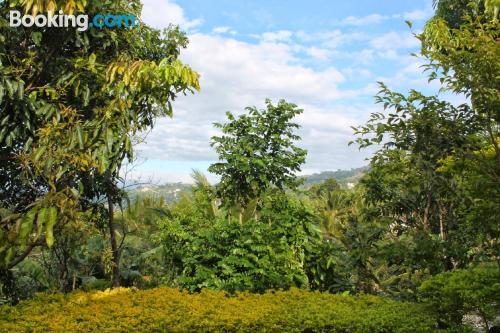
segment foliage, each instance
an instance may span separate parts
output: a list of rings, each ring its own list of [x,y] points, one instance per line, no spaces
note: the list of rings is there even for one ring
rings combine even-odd
[[[319,241],[319,236],[314,226],[314,215],[298,200],[278,191],[273,191],[263,196],[261,216],[258,221],[250,218],[243,224],[231,222],[224,218],[214,218],[205,220],[207,217],[200,214],[198,205],[188,209],[199,213],[184,214],[186,201],[179,203],[180,208],[172,207],[172,217],[164,220],[162,238],[168,263],[180,272],[176,284],[191,291],[206,288],[220,289],[232,292],[246,290],[260,292],[275,288],[289,288],[293,286],[306,287],[308,282],[304,267],[305,256],[309,245]]]
[[[219,123],[214,125],[222,130],[222,136],[212,136],[212,144],[219,156],[220,162],[214,164],[209,167],[209,171],[222,177],[218,186],[218,194],[225,205],[236,205],[244,209],[250,201],[259,197],[259,195],[271,186],[275,186],[280,189],[287,187],[294,188],[298,185],[295,172],[300,171],[300,167],[305,161],[306,151],[294,145],[294,141],[301,139],[293,132],[300,126],[290,121],[303,111],[296,106],[281,99],[277,105],[273,105],[270,100],[266,100],[266,109],[260,110],[255,107],[246,107],[247,114],[241,115],[237,118],[231,113],[227,113],[229,122],[225,124]]]
[[[330,239],[323,239],[308,246],[305,255],[304,271],[306,272],[311,290],[317,290],[323,292],[339,293],[343,292],[347,293],[356,292],[355,283],[352,272],[349,255],[344,250],[341,246],[335,243]]]
[[[347,296],[307,292],[296,289],[285,291],[271,291],[261,295],[257,294],[241,293],[229,298],[224,292],[204,290],[196,294],[190,294],[173,289],[161,288],[142,291],[119,288],[102,292],[86,293],[78,292],[67,295],[57,294],[40,294],[35,300],[23,302],[16,307],[1,307],[0,312],[0,330],[12,332],[39,331],[67,331],[78,332],[89,331],[110,332],[122,331],[163,332],[268,332],[272,331],[287,332],[427,332],[441,332],[435,327],[436,317],[422,305],[413,303],[401,303],[370,295]],[[51,313],[50,317],[45,313]]]
[[[464,95],[469,101],[456,106],[436,96],[427,96],[413,90],[406,94],[395,92],[382,83],[376,101],[384,107],[384,111],[373,113],[366,125],[355,128],[356,141],[362,149],[377,144],[379,148],[371,160],[370,169],[360,182],[366,202],[377,209],[380,221],[386,221],[384,235],[377,244],[378,266],[387,272],[377,277],[386,276],[381,283],[385,292],[411,295],[426,276],[467,266],[471,263],[498,259],[499,248],[498,235],[499,202],[500,146],[497,140],[500,136],[498,80],[497,72],[500,65],[497,40],[499,24],[492,10],[492,2],[478,2],[467,5],[443,0],[439,1],[437,13],[427,24],[423,32],[417,36],[422,44],[421,54],[429,61],[424,67],[428,73],[430,81],[440,79],[441,90]],[[445,14],[445,6],[459,6],[467,16],[451,17],[457,13]]]
[[[500,268],[494,264],[492,265],[486,265],[465,269],[442,273],[432,277],[424,282],[419,288],[419,298],[423,301],[428,303],[439,314],[440,321],[447,325],[460,324],[464,315],[471,312],[480,316],[486,328],[495,320],[500,312]]]
[[[33,297],[35,292],[51,290],[57,290],[68,292],[77,288],[81,288],[85,290],[104,289],[110,286],[109,280],[112,264],[108,238],[105,231],[97,228],[93,219],[99,218],[89,213],[87,219],[69,224],[59,231],[59,235],[52,248],[41,248],[33,250],[29,257],[11,270],[10,281],[0,281],[0,294],[4,299],[0,301],[9,301],[15,303],[20,300]],[[131,203],[122,211],[115,212],[115,219],[122,241],[121,280],[124,286],[152,287],[161,283],[163,274],[168,268],[163,266],[163,258],[162,247],[158,245],[156,237],[159,233],[156,221],[169,213],[162,198],[150,197],[136,197],[135,201]]]
[[[17,1],[0,2],[0,156],[0,180],[3,185],[0,191],[0,207],[11,210],[10,216],[2,220],[0,227],[0,267],[11,268],[21,261],[32,248],[45,244],[50,247],[57,237],[53,231],[79,218],[79,214],[88,208],[89,203],[115,190],[113,181],[124,159],[133,157],[133,146],[141,132],[152,127],[157,116],[172,116],[171,101],[180,93],[199,90],[198,74],[178,60],[180,49],[186,46],[187,40],[184,34],[174,27],[162,33],[141,23],[133,29],[92,29],[77,33],[76,27],[67,29],[9,28],[6,19],[8,10],[17,9],[27,12],[56,11],[62,8],[69,12],[84,12],[90,15],[106,12],[127,12],[139,17],[141,8],[140,1]]]

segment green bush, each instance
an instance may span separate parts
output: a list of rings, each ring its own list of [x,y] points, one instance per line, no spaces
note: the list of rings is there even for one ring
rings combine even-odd
[[[173,217],[164,222],[162,241],[165,247],[166,265],[177,271],[176,285],[194,291],[206,288],[230,291],[228,292],[243,291],[262,292],[268,289],[286,289],[292,287],[308,287],[309,281],[305,268],[306,256],[309,247],[314,244],[319,244],[320,236],[313,224],[314,215],[297,199],[282,193],[274,193],[266,196],[263,200],[259,218],[255,219],[253,214],[241,224],[235,219],[230,220],[226,217],[214,217],[207,226],[205,218],[199,218],[200,214],[185,214],[174,209]]]
[[[439,274],[423,282],[418,291],[420,299],[430,305],[433,310],[439,315],[441,324],[447,326],[461,323],[464,315],[469,313],[473,313],[481,317],[486,327],[500,314],[500,268],[496,265],[490,265],[452,271]]]
[[[0,308],[0,332],[202,332],[314,332],[371,333],[396,332],[400,333],[441,332],[435,325],[436,319],[423,304],[393,301],[372,295],[348,296],[306,291],[294,289],[287,291],[274,291],[263,294],[238,293],[230,298],[225,292],[204,290],[200,293],[192,294],[169,288],[160,288],[145,290],[119,288],[102,292],[83,293],[79,291],[68,295],[58,294],[41,294],[34,300],[21,302],[18,306],[5,306]]]

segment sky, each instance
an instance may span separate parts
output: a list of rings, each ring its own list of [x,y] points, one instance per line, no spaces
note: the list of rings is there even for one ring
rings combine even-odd
[[[300,173],[307,174],[328,170],[347,169],[365,166],[373,150],[359,150],[355,145],[347,146],[354,139],[352,127],[364,124],[372,112],[381,111],[381,106],[374,104],[374,96],[378,90],[377,81],[383,81],[391,88],[404,93],[412,88],[429,93],[438,87],[429,84],[421,66],[426,60],[410,55],[419,50],[419,41],[412,35],[419,32],[432,13],[432,0],[363,0],[349,1],[327,0],[265,0],[259,1],[245,0],[143,0],[142,20],[153,27],[164,28],[171,24],[177,24],[186,32],[190,41],[188,47],[182,51],[181,60],[200,73],[201,92],[179,97],[174,103],[174,118],[159,119],[143,143],[137,146],[138,159],[130,168],[127,177],[159,183],[170,182],[190,182],[191,169],[204,170],[218,158],[210,146],[210,138],[218,133],[213,126],[214,122],[225,121],[225,112],[242,113],[246,106],[263,107],[266,98],[276,101],[283,98],[298,105],[304,111],[296,120],[301,126],[299,134],[302,138],[298,145],[308,150],[307,160]],[[208,175],[210,180],[217,181],[215,175]],[[411,31],[405,21],[413,22]]]

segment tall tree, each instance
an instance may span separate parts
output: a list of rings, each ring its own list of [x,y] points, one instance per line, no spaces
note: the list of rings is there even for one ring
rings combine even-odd
[[[407,95],[391,91],[384,84],[376,100],[384,106],[385,111],[373,114],[367,125],[356,129],[360,146],[365,147],[374,143],[383,145],[373,158],[370,171],[363,181],[369,199],[381,208],[382,215],[393,219],[400,233],[410,231],[424,242],[417,242],[428,248],[430,243],[435,244],[440,251],[418,258],[432,274],[440,270],[465,266],[473,260],[497,257],[498,249],[498,220],[499,202],[500,148],[498,140],[500,136],[498,78],[500,67],[498,41],[499,32],[498,11],[492,1],[472,2],[463,8],[465,16],[461,16],[459,21],[443,18],[444,13],[438,9],[437,15],[428,22],[423,32],[417,36],[422,42],[421,54],[428,59],[427,70],[431,81],[439,78],[442,90],[464,95],[468,98],[468,102],[457,105],[441,100],[438,96],[426,96],[413,90]],[[451,5],[450,1],[440,1],[440,6]]]
[[[162,33],[142,23],[133,28],[93,28],[79,32],[77,28],[25,27],[10,28],[6,19],[9,10],[15,9],[31,14],[55,12],[61,9],[67,14],[84,13],[90,16],[100,13],[128,13],[140,18],[141,6],[140,1],[90,0],[62,1],[47,0],[37,1],[14,0],[0,3],[0,205],[11,213],[0,222],[0,268],[11,268],[28,254],[33,247],[44,244],[51,246],[58,230],[75,219],[86,207],[86,202],[107,195],[110,209],[116,200],[112,184],[124,159],[133,157],[133,145],[137,134],[152,127],[159,116],[172,116],[172,102],[178,94],[199,90],[198,74],[178,60],[180,49],[187,45],[187,37],[174,26]],[[110,238],[114,236],[112,216],[110,211]]]
[[[240,214],[240,224],[242,221],[243,213],[248,204],[252,200],[258,199],[261,193],[272,186],[282,189],[286,187],[295,188],[299,183],[295,173],[300,170],[300,166],[305,162],[307,151],[298,147],[294,143],[301,138],[293,132],[300,126],[292,121],[292,119],[303,111],[294,104],[281,100],[275,106],[267,98],[266,109],[259,110],[255,107],[246,107],[247,113],[237,117],[228,111],[227,115],[229,122],[224,124],[216,122],[216,127],[222,130],[222,136],[212,136],[212,144],[219,156],[220,162],[214,164],[209,167],[209,171],[221,176],[221,180],[218,186],[218,193],[225,206],[238,206]]]

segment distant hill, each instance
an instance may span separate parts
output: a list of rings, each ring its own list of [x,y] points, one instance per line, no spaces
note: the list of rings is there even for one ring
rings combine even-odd
[[[129,198],[133,201],[138,196],[147,196],[162,197],[169,203],[174,201],[179,198],[182,193],[190,193],[192,185],[178,182],[179,183],[167,183],[160,185],[152,184],[133,186],[128,190]],[[361,167],[348,170],[327,171],[300,177],[306,180],[302,186],[304,188],[308,188],[314,184],[321,183],[329,178],[334,178],[344,187],[348,188],[357,183],[362,176],[368,169],[368,167]]]
[[[355,168],[348,170],[327,171],[323,171],[323,172],[305,176],[302,177],[306,179],[305,180],[303,186],[305,188],[309,188],[311,185],[323,182],[329,178],[333,178],[337,180],[342,186],[346,187],[350,187],[357,183],[359,180],[368,169],[368,167],[362,167],[360,168]]]
[[[138,186],[128,191],[129,197],[132,201],[138,196],[146,196],[163,197],[166,202],[170,203],[174,201],[180,197],[181,193],[191,191],[192,185],[183,183],[164,183],[166,184],[159,185],[151,184]]]

